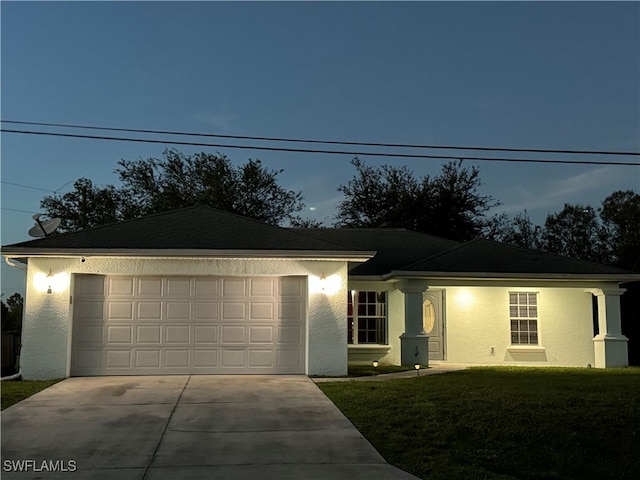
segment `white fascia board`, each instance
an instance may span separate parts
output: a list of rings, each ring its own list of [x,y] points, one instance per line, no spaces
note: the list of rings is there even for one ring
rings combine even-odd
[[[60,258],[65,257],[110,257],[143,258],[179,258],[210,259],[214,258],[237,259],[268,259],[272,258],[312,260],[328,260],[358,262],[365,262],[375,255],[376,251],[317,251],[295,250],[209,250],[195,249],[191,250],[179,249],[47,249],[36,251],[29,249],[18,249],[2,251],[3,256],[15,259],[21,258],[40,257]]]
[[[629,282],[640,280],[640,274],[636,273],[606,274],[584,274],[534,273],[501,273],[479,272],[437,272],[392,271],[380,277],[385,280],[408,278],[419,278],[445,280],[492,280],[496,281],[507,280],[539,280],[562,281],[572,282],[577,281],[606,281]]]

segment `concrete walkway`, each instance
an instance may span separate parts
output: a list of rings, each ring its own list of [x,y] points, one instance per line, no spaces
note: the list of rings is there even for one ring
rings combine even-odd
[[[456,364],[446,363],[430,362],[429,368],[421,369],[418,373],[414,370],[384,374],[358,377],[346,377],[330,378],[324,377],[316,378],[312,378],[314,382],[319,383],[323,382],[346,381],[381,381],[398,379],[402,378],[413,379],[425,376],[450,372],[464,370],[470,366],[466,364]]]
[[[1,415],[2,437],[2,479],[66,479],[73,478],[108,480],[255,479],[408,480],[417,478],[388,464],[309,378],[304,376],[158,376],[70,378],[3,411]],[[29,471],[15,472],[18,467]]]

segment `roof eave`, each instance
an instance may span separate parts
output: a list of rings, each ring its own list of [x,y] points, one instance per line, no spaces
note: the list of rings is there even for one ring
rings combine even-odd
[[[625,282],[640,281],[640,273],[594,273],[590,274],[584,273],[506,273],[484,272],[462,272],[422,271],[392,271],[380,277],[384,280],[407,278],[448,279],[465,280],[493,280],[497,281],[504,280],[542,280],[565,281],[610,281]]]
[[[6,257],[16,258],[59,257],[109,257],[182,258],[236,258],[247,259],[268,258],[336,260],[355,262],[365,262],[375,255],[376,251],[342,251],[304,250],[256,250],[240,249],[236,250],[220,249],[127,249],[123,248],[117,249],[74,249],[70,248],[42,249],[18,248],[4,250],[0,253]]]

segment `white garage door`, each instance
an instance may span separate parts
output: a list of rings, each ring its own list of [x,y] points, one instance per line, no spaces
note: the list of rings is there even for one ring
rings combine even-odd
[[[71,375],[205,374],[246,374],[265,373],[298,374],[305,373],[304,361],[306,288],[304,277],[245,278],[195,277],[148,277],[76,275],[74,288]]]

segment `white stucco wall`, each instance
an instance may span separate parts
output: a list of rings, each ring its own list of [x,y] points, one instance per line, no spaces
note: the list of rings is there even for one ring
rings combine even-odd
[[[591,295],[582,288],[506,287],[447,287],[446,292],[446,336],[445,340],[447,361],[454,363],[524,365],[586,366],[594,363],[593,327]],[[510,344],[509,292],[519,291],[538,292],[538,324],[539,348]]]
[[[307,276],[308,293],[307,316],[307,373],[311,375],[347,375],[347,326],[346,322],[347,302],[347,261],[341,261],[280,259],[208,259],[87,257],[85,263],[79,258],[31,258],[28,265],[26,297],[23,324],[21,363],[23,379],[44,379],[68,377],[69,371],[72,312],[71,299],[74,273],[147,275],[284,276]],[[324,291],[319,286],[318,280],[323,274],[326,278]],[[52,294],[46,294],[47,287],[52,282]],[[51,280],[45,277],[50,271],[56,276]]]
[[[618,288],[616,283],[602,283],[557,281],[553,282],[516,280],[512,281],[462,281],[431,280],[430,288],[444,289],[443,309],[444,317],[445,362],[493,365],[521,365],[580,366],[595,365],[593,334],[592,295],[586,291],[590,288]],[[509,309],[509,292],[537,292],[539,303],[538,323],[539,345],[530,347],[511,345]],[[389,352],[379,357],[380,363],[400,364],[400,341],[398,337],[404,332],[404,295],[390,282],[359,282],[352,279],[348,288],[359,290],[385,290],[389,292],[388,298]],[[358,350],[351,348],[349,356],[350,361],[364,361],[372,359],[372,355],[365,356],[366,349]]]

